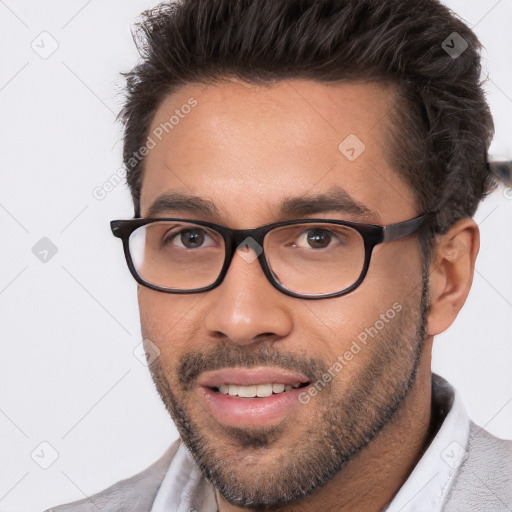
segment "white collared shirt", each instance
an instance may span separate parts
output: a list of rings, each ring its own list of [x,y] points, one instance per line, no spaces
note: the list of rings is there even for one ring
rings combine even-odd
[[[438,375],[433,374],[433,402],[440,416],[445,417],[439,430],[426,451],[388,507],[384,512],[441,512],[459,468],[465,458],[469,438],[470,420],[459,394],[448,382]],[[157,494],[150,512],[218,512],[214,488],[200,473],[191,454],[182,442],[171,462]]]

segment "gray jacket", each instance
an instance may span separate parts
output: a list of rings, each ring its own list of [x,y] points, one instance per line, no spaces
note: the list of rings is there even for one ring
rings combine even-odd
[[[460,467],[444,508],[444,512],[512,512],[512,441],[498,439],[471,421],[469,444],[467,450],[467,457]],[[145,470],[135,476],[121,481],[87,499],[51,508],[44,512],[147,512],[151,510],[154,499],[171,461],[181,441],[177,440],[168,449],[161,458]]]

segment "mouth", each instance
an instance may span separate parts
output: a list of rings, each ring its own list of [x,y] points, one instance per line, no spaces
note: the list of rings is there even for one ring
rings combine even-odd
[[[203,373],[198,380],[198,391],[207,411],[219,423],[230,426],[241,427],[260,426],[278,423],[298,413],[298,407],[302,405],[299,399],[300,394],[304,392],[303,389],[310,385],[311,381],[305,375],[273,368],[254,368],[248,369],[232,368]]]
[[[214,386],[208,388],[213,391],[221,393],[224,395],[241,397],[244,398],[263,398],[287,392],[293,389],[299,389],[309,385],[309,381],[307,382],[296,382],[292,384],[276,383],[266,383],[254,385],[239,385],[231,383],[222,384],[218,387]]]

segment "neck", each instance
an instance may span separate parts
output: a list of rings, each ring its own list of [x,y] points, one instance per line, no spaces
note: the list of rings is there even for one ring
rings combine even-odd
[[[380,512],[386,508],[403,485],[420,459],[436,433],[436,418],[431,413],[431,340],[426,340],[422,358],[415,381],[397,414],[367,446],[360,452],[332,479],[324,486],[312,494],[292,504],[264,509],[275,512],[301,512],[321,510],[325,512],[346,512],[356,510],[363,512]],[[225,501],[218,491],[215,491],[220,512],[240,512],[247,509],[235,506]]]

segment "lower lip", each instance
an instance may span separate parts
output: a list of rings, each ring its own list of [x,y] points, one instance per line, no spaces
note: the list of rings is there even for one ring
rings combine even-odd
[[[295,388],[291,390],[266,397],[245,398],[227,395],[213,390],[207,387],[199,386],[202,401],[206,404],[207,409],[217,422],[224,424],[228,426],[239,427],[260,426],[279,422],[287,416],[295,409],[299,406],[303,405],[299,400],[299,395],[305,391],[307,387],[299,388]]]

